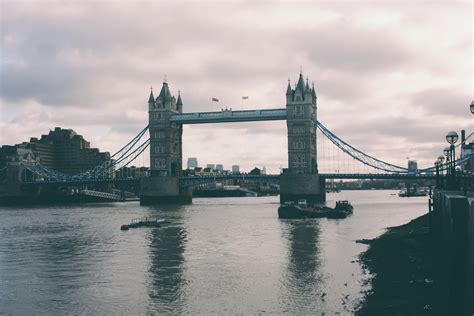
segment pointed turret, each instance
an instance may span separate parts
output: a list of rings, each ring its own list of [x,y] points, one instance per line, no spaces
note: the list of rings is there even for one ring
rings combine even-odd
[[[288,79],[288,84],[286,94],[287,96],[292,94],[293,92],[291,88],[290,81],[290,79]]]
[[[311,92],[314,99],[318,98],[317,97],[315,91],[314,83],[313,81],[312,86]]]
[[[155,101],[153,93],[153,88],[151,87],[150,95],[149,98],[148,103],[154,103]]]
[[[160,99],[167,101],[171,100],[171,94],[169,90],[169,88],[167,82],[163,82],[163,85],[159,95],[158,98],[162,98]]]
[[[297,91],[301,91],[301,93],[304,93],[305,91],[305,85],[302,73],[300,73],[299,79],[295,90]]]
[[[305,93],[310,93],[310,88],[308,82],[308,77],[306,78]]]
[[[177,106],[181,106],[183,105],[182,100],[180,95],[180,91],[178,91],[178,98],[176,104]]]
[[[176,103],[176,108],[179,113],[182,113],[183,105],[182,99],[181,98],[180,91],[178,91],[178,97]]]

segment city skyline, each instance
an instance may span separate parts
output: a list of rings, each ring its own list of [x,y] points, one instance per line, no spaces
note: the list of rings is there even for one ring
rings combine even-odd
[[[91,142],[91,146],[113,153],[147,124],[147,102],[150,84],[159,89],[166,74],[173,96],[181,90],[185,112],[218,110],[222,108],[245,109],[284,107],[288,75],[294,86],[300,69],[316,83],[319,119],[341,137],[369,154],[399,165],[407,165],[406,157],[417,160],[420,167],[429,167],[446,145],[444,137],[448,130],[472,130],[473,120],[468,108],[472,98],[472,5],[465,3],[386,3],[375,6],[359,3],[312,4],[304,3],[293,5],[286,3],[250,5],[246,3],[118,3],[112,7],[103,2],[65,3],[53,1],[46,12],[39,2],[2,2],[2,49],[1,128],[0,143],[12,145],[46,133],[55,127],[71,128]],[[218,125],[185,126],[183,136],[183,160],[194,156],[203,161],[213,161],[219,156],[222,164],[230,166],[237,160],[244,171],[256,165],[265,165],[272,174],[287,166],[286,126],[282,121]],[[173,13],[167,17],[155,18],[162,9]],[[194,13],[198,7],[206,9],[198,17]]]

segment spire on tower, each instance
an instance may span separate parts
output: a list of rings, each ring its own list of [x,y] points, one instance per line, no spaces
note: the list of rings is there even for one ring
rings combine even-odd
[[[302,73],[300,73],[298,82],[296,86],[296,91],[300,90],[302,94],[303,92],[304,94],[305,89],[305,85]]]
[[[316,98],[315,87],[314,86],[314,82],[312,82],[312,89],[311,90],[313,98]]]
[[[309,80],[307,76],[306,80],[305,91],[305,93],[310,93],[310,90],[308,80]]]
[[[290,79],[288,79],[288,84],[287,88],[286,95],[288,95],[292,94],[293,91],[292,91],[290,83]]]
[[[178,90],[178,98],[176,104],[177,106],[181,106],[183,105],[182,100],[180,94],[180,90]]]
[[[153,93],[153,89],[151,86],[150,91],[151,89],[150,94],[148,102],[151,103],[155,102],[154,96]]]
[[[167,82],[163,82],[163,85],[159,95],[158,98],[161,98],[163,100],[170,100],[171,98],[171,94],[169,90],[169,88]]]

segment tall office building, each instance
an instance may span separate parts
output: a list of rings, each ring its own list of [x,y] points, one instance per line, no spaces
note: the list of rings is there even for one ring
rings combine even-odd
[[[216,170],[217,170],[221,172],[225,169],[224,168],[222,164],[216,164]]]
[[[188,157],[187,165],[187,169],[193,169],[197,167],[198,167],[198,163],[197,158],[193,157],[189,158]]]
[[[211,168],[211,170],[215,170],[215,164],[207,164],[206,166],[207,168]]]
[[[232,172],[235,173],[239,173],[240,171],[240,166],[238,165],[232,165]]]

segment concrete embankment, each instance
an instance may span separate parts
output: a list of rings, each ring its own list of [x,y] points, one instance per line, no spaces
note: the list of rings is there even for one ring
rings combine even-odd
[[[474,196],[466,196],[458,192],[435,191],[433,195],[433,212],[422,216],[402,226],[389,228],[385,234],[373,240],[365,240],[361,242],[369,244],[369,249],[361,255],[361,262],[368,271],[372,273],[372,291],[367,296],[357,315],[474,315],[474,297],[473,293],[474,273]]]

